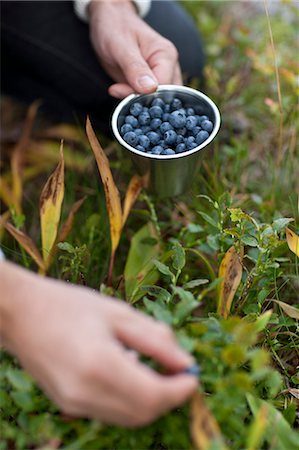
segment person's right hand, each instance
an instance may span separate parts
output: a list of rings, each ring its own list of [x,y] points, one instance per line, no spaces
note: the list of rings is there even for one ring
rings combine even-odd
[[[179,372],[193,363],[193,358],[179,347],[169,327],[138,312],[121,301],[104,297],[86,288],[77,287],[32,274],[4,261],[1,265],[1,275],[3,282],[2,293],[6,299],[3,306],[5,321],[3,334],[5,347],[18,357],[21,363],[66,415],[94,418],[109,424],[117,424],[130,427],[148,424],[160,415],[182,403],[193,393],[197,386],[196,378],[187,374],[161,375],[139,361],[128,349],[129,348],[150,356],[174,373]]]

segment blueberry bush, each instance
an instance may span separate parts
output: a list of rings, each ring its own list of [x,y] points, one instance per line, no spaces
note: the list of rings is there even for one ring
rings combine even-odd
[[[172,326],[182,346],[193,353],[199,365],[199,397],[142,429],[129,430],[83,419],[70,420],[64,417],[13,358],[3,351],[1,355],[0,382],[1,430],[0,449],[165,449],[249,449],[294,450],[298,448],[299,350],[298,326],[299,314],[299,274],[298,245],[299,225],[298,194],[299,155],[297,146],[298,132],[298,7],[292,1],[265,7],[257,2],[183,2],[196,21],[205,41],[207,60],[204,83],[192,79],[191,86],[206,92],[219,107],[222,117],[222,126],[217,138],[208,149],[189,192],[176,198],[160,200],[141,190],[122,230],[119,243],[112,240],[112,259],[105,194],[83,126],[73,127],[63,124],[33,131],[30,142],[26,147],[22,198],[8,189],[0,191],[3,204],[2,219],[7,218],[15,229],[28,232],[36,244],[40,248],[38,198],[45,180],[58,164],[60,139],[64,137],[65,185],[62,219],[66,225],[60,234],[60,242],[51,254],[51,260],[43,261],[41,254],[34,261],[7,230],[0,229],[2,245],[8,258],[32,270],[38,265],[40,272],[78,284],[83,284],[117,297]],[[181,119],[162,115],[158,101],[147,113],[135,105],[121,132],[125,136],[137,129],[134,120],[138,115],[141,127],[151,126],[134,135],[134,143],[145,148],[160,146],[154,131],[164,126],[164,140],[171,140],[174,126],[164,124]],[[108,157],[115,182],[123,197],[134,171],[128,156],[114,140],[98,135]],[[11,181],[9,150],[3,164],[2,184],[9,187]],[[30,128],[34,110],[31,106],[24,126]],[[198,120],[188,119],[188,130],[198,127]],[[186,140],[174,143],[180,152],[186,149]],[[207,425],[214,431],[206,441],[201,438],[207,431]],[[12,139],[8,139],[3,148],[10,150]],[[193,111],[187,111],[184,126],[188,117],[194,117]],[[196,129],[196,136],[211,129]]]

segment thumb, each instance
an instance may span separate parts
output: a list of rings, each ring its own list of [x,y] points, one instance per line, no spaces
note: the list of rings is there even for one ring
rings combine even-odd
[[[138,48],[135,48],[133,52],[131,52],[129,56],[127,52],[119,53],[118,63],[123,73],[125,79],[135,92],[142,93],[147,93],[154,92],[158,86],[158,82],[154,74],[147,63],[144,59],[140,52]]]

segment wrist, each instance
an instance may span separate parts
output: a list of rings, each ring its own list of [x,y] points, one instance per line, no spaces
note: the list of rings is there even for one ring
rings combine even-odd
[[[100,11],[104,9],[107,11],[112,11],[116,9],[117,7],[117,10],[122,10],[128,12],[132,12],[137,14],[137,10],[134,3],[130,0],[90,0],[87,5],[86,13],[88,18],[90,19]]]

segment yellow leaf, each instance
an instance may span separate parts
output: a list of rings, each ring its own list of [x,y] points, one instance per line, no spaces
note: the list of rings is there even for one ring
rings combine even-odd
[[[246,445],[247,450],[260,450],[262,442],[264,433],[267,425],[268,408],[266,404],[263,404],[257,413],[249,429],[248,433],[247,442],[247,447]]]
[[[296,308],[284,302],[276,300],[271,300],[276,303],[281,307],[285,314],[294,319],[299,320],[299,309]]]
[[[6,207],[10,207],[16,204],[15,203],[14,195],[7,182],[3,175],[0,178],[0,197],[3,202],[8,206]]]
[[[21,231],[17,229],[11,224],[7,222],[1,217],[0,218],[0,222],[5,228],[17,241],[32,258],[36,263],[39,267],[39,268],[43,270],[44,268],[44,263],[42,258],[39,252],[31,238]]]
[[[109,166],[109,162],[94,132],[89,118],[87,118],[86,127],[86,131],[90,144],[95,156],[98,168],[103,184],[105,193],[107,209],[109,217],[112,252],[112,256],[114,254],[119,242],[121,234],[123,221],[122,218],[122,211],[119,192],[114,182],[112,174]]]
[[[141,190],[144,185],[144,179],[138,175],[134,175],[130,181],[126,194],[124,202],[123,211],[123,227],[127,219],[131,209],[133,205],[137,199]]]
[[[63,224],[59,233],[57,240],[57,242],[61,242],[65,241],[73,226],[74,219],[75,215],[85,200],[86,197],[83,198],[74,203],[69,212],[68,216],[66,220]]]
[[[195,446],[196,450],[208,450],[211,446],[214,441],[218,443],[217,449],[226,449],[221,435],[220,430],[215,418],[211,413],[206,404],[201,393],[197,392],[193,397],[191,401],[191,434],[194,446]]]
[[[61,142],[60,151],[60,160],[55,170],[49,178],[46,183],[41,194],[40,201],[40,214],[41,228],[42,248],[43,258],[46,265],[56,239],[61,215],[61,209],[64,196],[64,169],[63,146],[63,142]]]
[[[299,236],[287,227],[286,230],[286,238],[289,248],[295,255],[299,257]]]
[[[242,274],[242,267],[241,260],[243,256],[243,247],[241,250],[241,254],[238,254],[234,246],[232,246],[226,253],[220,265],[219,272],[219,277],[222,278],[219,289],[218,309],[218,313],[226,319],[229,314],[230,310],[233,299],[241,280]]]

